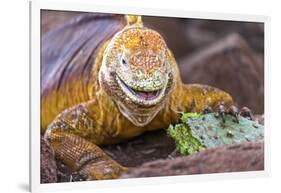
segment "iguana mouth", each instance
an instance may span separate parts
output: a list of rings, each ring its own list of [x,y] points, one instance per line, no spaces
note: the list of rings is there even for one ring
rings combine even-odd
[[[163,88],[153,91],[143,91],[137,90],[133,88],[128,85],[118,76],[117,77],[117,81],[119,85],[123,91],[132,101],[137,103],[140,104],[149,105],[153,105],[157,103],[161,100],[164,95],[164,93],[165,89]]]

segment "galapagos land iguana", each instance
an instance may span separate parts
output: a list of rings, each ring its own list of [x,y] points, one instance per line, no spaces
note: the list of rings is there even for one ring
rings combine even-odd
[[[207,107],[214,108],[222,102],[227,108],[233,104],[231,96],[227,93],[211,86],[195,84],[186,85],[182,83],[176,61],[172,53],[168,48],[162,36],[154,30],[144,27],[140,16],[126,16],[126,20],[120,17],[116,20],[127,21],[126,25],[119,21],[114,24],[115,20],[106,15],[92,16],[87,15],[74,21],[45,35],[42,40],[41,85],[41,132],[49,143],[58,157],[74,171],[78,171],[89,180],[96,179],[109,179],[116,178],[127,169],[115,161],[102,151],[98,146],[120,142],[142,134],[147,131],[166,128],[171,124],[177,123],[179,112],[202,112]],[[92,26],[86,25],[91,20],[95,20],[97,26],[102,29],[107,36],[87,36],[83,34],[85,30],[97,30]],[[70,29],[81,27],[80,34],[72,34]],[[66,42],[67,46],[57,46],[58,42]],[[85,41],[79,42],[77,38],[84,36]],[[93,35],[102,31],[94,31]],[[95,44],[96,48],[89,49]]]

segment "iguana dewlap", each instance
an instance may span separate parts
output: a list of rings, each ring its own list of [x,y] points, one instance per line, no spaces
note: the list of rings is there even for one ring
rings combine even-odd
[[[114,161],[101,150],[98,145],[110,144],[122,141],[139,135],[146,131],[165,128],[169,125],[178,121],[178,112],[202,112],[206,106],[213,107],[222,101],[227,105],[232,105],[232,99],[230,95],[218,89],[209,86],[194,84],[185,86],[181,81],[177,64],[172,53],[168,48],[162,36],[154,30],[144,27],[139,16],[127,16],[127,25],[124,24],[122,18],[116,21],[108,16],[86,16],[45,35],[42,42],[41,87],[41,125],[42,131],[45,135],[45,139],[49,141],[58,157],[74,170],[78,170],[89,179],[105,179],[118,177],[126,168]],[[84,32],[96,33],[104,35],[83,35]],[[80,34],[70,31],[81,27]],[[95,25],[86,25],[90,21],[96,22]],[[83,36],[83,41],[78,40]],[[60,42],[66,43],[65,47]]]

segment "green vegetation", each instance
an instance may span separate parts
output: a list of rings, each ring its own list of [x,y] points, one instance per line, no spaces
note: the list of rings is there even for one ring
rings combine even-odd
[[[200,151],[206,148],[211,148],[225,145],[230,144],[236,144],[249,141],[257,141],[263,139],[263,133],[264,129],[263,125],[261,125],[255,122],[239,116],[239,123],[236,122],[234,117],[230,115],[226,115],[224,123],[221,118],[216,116],[214,113],[206,114],[205,115],[194,113],[183,113],[181,119],[181,123],[175,125],[171,125],[168,129],[168,134],[174,139],[177,146],[178,151],[182,154],[187,155]]]

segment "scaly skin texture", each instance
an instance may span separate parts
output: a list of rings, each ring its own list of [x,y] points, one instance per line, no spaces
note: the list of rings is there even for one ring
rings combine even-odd
[[[79,88],[80,81],[74,81],[63,86],[58,90],[49,90],[47,95],[42,100],[42,106],[48,109],[41,109],[41,124],[42,130],[45,134],[45,139],[49,141],[58,157],[74,170],[86,176],[88,180],[97,179],[107,179],[116,178],[127,169],[113,160],[97,146],[102,145],[116,143],[139,135],[146,131],[166,128],[171,124],[177,123],[179,112],[201,112],[208,106],[213,108],[223,101],[227,107],[233,103],[230,95],[218,89],[209,86],[194,84],[185,86],[181,81],[177,65],[173,55],[160,34],[143,26],[140,16],[127,16],[127,26],[104,43],[100,49],[91,70],[90,77],[85,87],[76,93],[80,97],[78,102],[71,101],[73,93],[69,93],[69,88]],[[48,104],[56,104],[47,107]],[[66,99],[71,102],[65,103]],[[73,96],[73,100],[78,98]],[[48,126],[45,132],[46,124]]]

